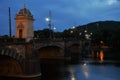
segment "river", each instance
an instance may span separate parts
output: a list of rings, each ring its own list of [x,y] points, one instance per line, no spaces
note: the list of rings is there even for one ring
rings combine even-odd
[[[45,67],[47,68],[44,67],[46,66],[42,67],[42,68],[46,69],[45,71],[43,74],[42,79],[40,80],[120,80],[120,75],[119,77],[120,71],[120,63],[115,61],[104,61],[104,63],[101,63],[96,61],[92,61],[88,59],[82,61],[79,63],[75,63],[65,65],[67,64],[65,64],[62,66],[54,67],[57,65],[52,65],[54,64],[48,66],[49,68]]]
[[[109,59],[105,59],[104,56],[105,54],[107,54],[102,51],[101,51],[98,53],[95,54],[99,57],[97,58],[83,58],[77,59],[77,60],[73,62],[69,61],[69,63],[67,60],[67,62],[59,60],[53,60],[43,61],[46,63],[41,63],[41,66],[42,76],[40,77],[29,79],[23,79],[7,78],[0,78],[0,80],[8,79],[9,80],[120,80],[120,61],[118,60]]]

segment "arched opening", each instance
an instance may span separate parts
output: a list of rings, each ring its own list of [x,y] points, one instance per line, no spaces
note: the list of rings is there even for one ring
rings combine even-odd
[[[23,37],[22,32],[23,34],[23,30],[21,29],[19,29],[19,38],[22,38]]]
[[[65,57],[64,56],[64,50],[62,48],[55,46],[45,46],[47,47],[43,47],[39,49],[39,54],[38,54],[41,59],[46,59],[44,58],[49,59],[57,59]]]
[[[17,38],[23,38],[23,33],[24,27],[22,23],[19,23],[17,27],[17,33],[16,34]]]
[[[19,62],[16,60],[8,56],[4,56],[6,55],[2,56],[4,55],[0,55],[0,75],[3,76],[10,76],[22,74],[22,68]]]

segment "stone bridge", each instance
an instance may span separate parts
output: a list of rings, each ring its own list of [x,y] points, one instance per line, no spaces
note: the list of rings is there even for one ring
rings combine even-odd
[[[9,76],[27,77],[31,77],[32,74],[32,77],[40,76],[41,75],[40,66],[40,59],[64,59],[68,57],[74,56],[74,53],[80,54],[83,48],[83,46],[86,42],[87,41],[73,40],[34,40],[30,42],[14,42],[8,43],[10,42],[2,43],[3,46],[0,47],[0,55],[1,59],[0,66],[0,70],[3,70],[0,72],[0,76],[1,75],[3,76],[7,74]],[[87,42],[89,42],[88,40]],[[7,68],[6,66],[7,64]]]
[[[86,42],[90,42],[88,41],[74,40],[59,40],[61,39],[57,40],[51,40],[47,39],[49,40],[46,40],[42,39],[44,40],[39,39],[35,40],[33,42],[33,48],[36,52],[37,50],[40,58],[50,58],[54,59],[52,58],[57,59],[63,58],[61,59],[68,57],[70,57],[71,53],[79,53],[80,54],[82,50],[83,46],[85,43]]]

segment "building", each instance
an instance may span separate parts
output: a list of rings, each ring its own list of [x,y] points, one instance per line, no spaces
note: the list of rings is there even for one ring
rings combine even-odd
[[[16,24],[16,29],[15,38],[20,39],[25,39],[26,42],[29,42],[32,38],[33,40],[34,34],[34,25],[33,24],[34,20],[33,16],[29,10],[30,9],[25,8],[27,7],[25,6],[21,9],[20,10],[18,13],[18,15],[17,13],[15,18]]]

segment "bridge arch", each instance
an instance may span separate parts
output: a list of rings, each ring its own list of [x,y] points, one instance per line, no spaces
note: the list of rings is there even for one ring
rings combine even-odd
[[[24,58],[23,57],[22,55],[18,54],[16,50],[11,48],[0,48],[0,55],[3,56],[8,56],[14,59],[15,59],[21,63],[23,63]]]
[[[82,46],[83,46],[81,41],[71,41],[67,42],[67,45],[66,46],[70,53],[80,53],[82,48]]]
[[[55,42],[57,43],[53,42],[47,43],[41,42],[43,43],[34,43],[33,45],[34,49],[38,49],[49,46],[53,46],[60,47],[62,49],[64,49],[64,43],[60,42]]]
[[[23,61],[21,56],[17,56],[19,55],[15,54],[15,51],[7,48],[3,48],[5,49],[0,49],[0,76],[8,75],[9,76],[19,75],[23,73],[23,65],[22,61]]]
[[[41,59],[47,58],[51,59],[49,58],[56,59],[60,59],[64,57],[64,49],[58,46],[54,45],[47,45],[49,46],[44,46],[38,49],[38,54]]]
[[[73,45],[72,43],[69,47],[70,52],[73,53],[80,53],[82,48],[81,44],[75,43]]]

